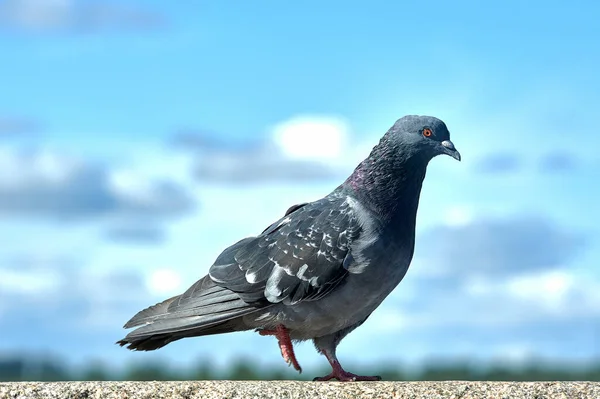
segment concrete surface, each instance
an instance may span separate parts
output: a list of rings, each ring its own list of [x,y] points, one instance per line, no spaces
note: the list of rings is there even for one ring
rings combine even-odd
[[[371,398],[408,398],[412,399],[427,398],[435,399],[448,398],[464,399],[487,398],[493,399],[524,398],[539,399],[554,398],[567,399],[600,398],[600,382],[468,382],[460,381],[438,382],[358,382],[348,383],[280,381],[178,381],[176,382],[64,382],[50,383],[30,382],[0,383],[0,399],[70,398],[75,399],[108,398],[123,399],[132,398],[139,399],[146,398],[150,399],[177,398],[185,399],[200,398],[282,398],[297,399],[306,398],[346,398],[350,399]]]

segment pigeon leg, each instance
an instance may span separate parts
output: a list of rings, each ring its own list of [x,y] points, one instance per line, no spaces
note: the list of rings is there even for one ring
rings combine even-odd
[[[341,382],[360,381],[380,381],[382,377],[378,376],[362,376],[351,373],[344,370],[338,360],[335,354],[335,351],[332,352],[328,350],[322,350],[321,353],[325,355],[333,369],[331,373],[325,376],[321,377],[317,377],[312,380],[315,381],[328,381],[332,379],[336,379]]]
[[[297,371],[301,373],[302,369],[298,362],[296,358],[291,340],[289,335],[289,331],[283,324],[279,324],[274,330],[259,330],[259,334],[263,336],[273,335],[277,338],[279,346],[281,351],[281,355],[288,365],[292,365]]]
[[[336,354],[336,350],[337,346],[346,335],[364,322],[364,320],[361,322],[332,334],[313,339],[316,349],[327,358],[332,368],[332,372],[326,376],[314,378],[314,381],[327,381],[333,379],[344,382],[351,381],[378,381],[382,378],[378,376],[361,376],[345,371],[338,360]]]

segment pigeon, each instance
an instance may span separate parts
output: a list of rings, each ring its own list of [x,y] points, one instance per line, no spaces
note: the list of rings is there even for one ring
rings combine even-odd
[[[332,368],[332,373],[314,380],[363,381],[381,380],[379,376],[361,376],[346,371],[337,359],[336,348],[343,338],[366,321],[369,316],[396,287],[406,274],[414,253],[416,217],[420,194],[429,161],[438,154],[446,154],[460,161],[461,157],[451,140],[449,132],[444,122],[434,117],[409,115],[397,120],[348,178],[328,195],[313,202],[294,205],[280,218],[255,237],[247,237],[223,250],[205,276],[192,285],[187,291],[141,311],[125,324],[124,328],[138,327],[117,343],[132,350],[151,351],[183,338],[250,330],[277,339],[283,359],[298,371],[302,371],[294,353],[293,342],[312,340],[318,352],[326,357]]]

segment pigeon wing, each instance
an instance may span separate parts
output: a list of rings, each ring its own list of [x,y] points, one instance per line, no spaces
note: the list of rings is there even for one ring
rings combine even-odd
[[[360,237],[362,230],[361,224],[355,214],[348,199],[341,197],[327,197],[318,201],[290,208],[284,217],[271,225],[259,236],[245,241],[238,245],[233,254],[227,250],[219,257],[209,271],[210,277],[216,284],[235,292],[246,302],[282,303],[290,305],[303,301],[321,299],[340,283],[348,273],[348,268],[353,261],[350,251],[350,244]]]

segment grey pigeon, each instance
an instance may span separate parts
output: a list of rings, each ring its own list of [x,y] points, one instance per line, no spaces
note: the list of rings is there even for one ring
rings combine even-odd
[[[317,350],[327,358],[332,367],[332,373],[314,380],[336,379],[340,381],[379,380],[377,376],[359,376],[343,370],[336,356],[336,347],[347,334],[362,324],[400,282],[406,273],[414,252],[416,216],[420,193],[428,162],[438,154],[446,154],[460,161],[460,155],[450,140],[448,129],[442,120],[427,116],[405,116],[396,122],[344,183],[322,199],[293,206],[286,213],[257,236],[245,238],[224,250],[209,269],[209,273],[183,293],[141,311],[125,324],[125,328],[138,327],[117,343],[133,350],[154,350],[182,338],[249,330],[276,337],[285,361],[301,372],[293,350],[292,340],[301,341],[312,339]]]

